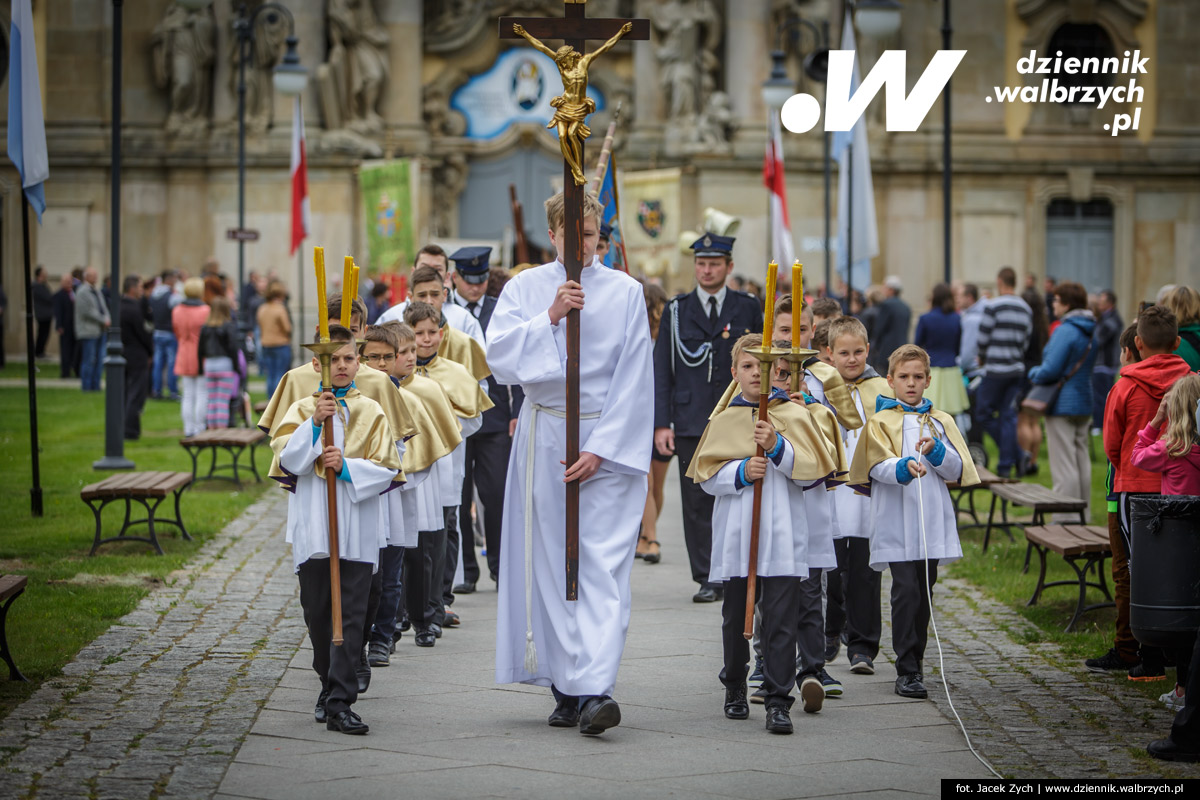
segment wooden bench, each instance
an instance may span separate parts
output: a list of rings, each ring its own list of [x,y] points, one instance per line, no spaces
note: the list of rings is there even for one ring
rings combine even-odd
[[[1087,504],[1085,500],[1057,493],[1039,484],[1018,481],[1009,483],[998,483],[990,487],[993,495],[983,544],[983,552],[987,552],[992,527],[1003,527],[1012,540],[1011,528],[1025,528],[1027,524],[1008,520],[1008,505],[1028,507],[1032,512],[1032,521],[1027,525],[1036,526],[1045,525],[1045,515],[1049,513],[1078,513],[1080,525],[1086,525],[1085,512]],[[1001,505],[1001,521],[997,523],[994,518],[998,500]],[[1023,571],[1028,571],[1031,552],[1031,547],[1026,553]]]
[[[1035,606],[1044,588],[1062,585],[1077,585],[1079,590],[1078,600],[1074,614],[1064,630],[1071,632],[1082,614],[1095,609],[1114,606],[1113,598],[1107,586],[1104,571],[1104,560],[1111,556],[1109,536],[1107,528],[1099,526],[1075,525],[1026,526],[1024,533],[1031,547],[1038,552],[1040,563],[1039,578],[1034,592],[1026,606]],[[1050,551],[1057,553],[1073,568],[1077,576],[1077,580],[1065,580],[1046,583],[1046,554]],[[1106,602],[1086,605],[1086,591],[1089,586],[1100,589],[1107,598]],[[1096,572],[1096,582],[1087,581],[1087,573],[1093,568]]]
[[[6,574],[0,576],[0,632],[0,658],[9,666],[10,680],[28,682],[15,665],[7,640],[6,631],[6,619],[10,608],[18,596],[22,594],[27,584],[27,578],[20,575]]]
[[[183,438],[179,441],[191,458],[193,467],[192,476],[194,480],[220,479],[231,480],[241,487],[242,483],[239,471],[241,455],[249,447],[249,467],[257,482],[261,482],[261,477],[257,471],[255,461],[255,449],[267,436],[257,426],[249,428],[231,428],[209,429],[193,436]],[[203,450],[209,450],[212,456],[208,475],[198,476],[198,459]],[[217,465],[217,452],[223,449],[231,455],[232,463]],[[232,475],[215,474],[232,470]]]
[[[95,536],[90,555],[94,555],[101,545],[118,541],[142,541],[152,545],[160,556],[164,553],[157,539],[156,525],[172,525],[178,528],[184,539],[191,540],[180,515],[180,499],[182,492],[193,483],[193,475],[183,472],[131,472],[115,475],[100,482],[84,487],[80,497],[92,509],[95,519]],[[125,518],[120,532],[116,537],[102,538],[101,512],[108,503],[117,500],[125,500]],[[156,517],[159,506],[170,495],[174,496],[175,519]],[[131,506],[134,501],[141,503],[147,512],[147,518],[131,520]],[[133,525],[148,524],[148,536],[131,536],[126,534]]]
[[[976,463],[976,470],[981,483],[967,487],[963,487],[956,482],[949,485],[953,505],[957,520],[959,514],[967,514],[972,519],[972,523],[959,525],[959,530],[964,530],[972,528],[986,528],[986,523],[980,522],[974,499],[974,491],[988,489],[998,484],[1016,483],[1019,479],[1008,477],[1001,477],[993,473],[984,467]]]

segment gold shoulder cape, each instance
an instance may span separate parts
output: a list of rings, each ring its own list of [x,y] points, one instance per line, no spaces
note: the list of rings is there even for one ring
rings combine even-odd
[[[494,404],[480,385],[478,381],[461,363],[443,358],[440,354],[425,365],[416,367],[416,374],[435,380],[441,387],[449,398],[457,415],[466,419],[472,418],[493,407]]]
[[[865,442],[859,446],[850,469],[850,483],[859,493],[869,494],[870,472],[873,467],[885,460],[912,454],[902,454],[903,440],[903,420],[906,413],[901,407],[895,406],[874,414],[868,419],[864,434]],[[981,483],[968,448],[952,417],[943,411],[932,409],[928,414],[922,415],[922,423],[931,429],[933,438],[940,438],[927,418],[936,419],[944,427],[947,437],[963,461],[963,473],[959,484],[965,487]]]
[[[847,396],[851,398],[851,405],[853,406],[851,391],[851,386],[857,389],[861,398],[863,409],[863,417],[864,423],[874,415],[875,411],[877,398],[881,396],[894,398],[894,393],[885,378],[876,376],[868,378],[862,378],[846,387],[847,391]]]
[[[381,406],[355,389],[350,389],[345,396],[347,407],[341,410],[347,413],[343,451],[344,457],[367,459],[385,468],[400,470],[401,464],[389,428],[388,420]],[[311,436],[312,430],[309,421],[314,414],[317,397],[308,395],[293,403],[278,421],[270,442],[274,454],[269,475],[279,481],[290,491],[295,491],[296,477],[280,467],[279,456],[294,433]],[[324,466],[318,462],[315,466],[316,475],[323,480],[325,475]],[[393,480],[393,487],[404,480],[401,471]]]
[[[863,422],[848,388],[836,368],[814,358],[804,365],[805,369],[821,382],[826,398],[832,406],[840,425],[848,429],[862,428]]]
[[[414,373],[401,383],[401,394],[408,394],[409,408],[417,419],[421,434],[408,441],[402,462],[405,471],[411,473],[421,472],[429,468],[439,459],[449,455],[462,440],[461,425],[449,399],[437,382]]]
[[[491,375],[490,369],[487,364],[485,350],[473,337],[454,328],[447,323],[443,328],[443,337],[438,349],[438,355],[444,358],[464,366],[476,381],[481,381]]]
[[[394,441],[403,441],[416,434],[417,430],[400,394],[387,376],[383,373],[363,365],[355,376],[355,386],[359,392],[378,403],[382,408],[390,424]],[[320,384],[320,373],[311,366],[311,361],[285,372],[258,423],[258,427],[272,437],[277,436],[276,429],[291,406],[301,399],[316,394]]]
[[[838,419],[834,412],[822,404],[815,402],[806,406],[813,419],[814,423],[824,436],[827,441],[827,448],[836,465],[837,473],[834,477],[826,481],[829,488],[845,483],[849,472],[849,464],[847,463],[845,449],[840,430]]]
[[[757,406],[730,406],[712,418],[707,425],[687,473],[697,484],[712,478],[727,462],[755,456],[756,451],[753,431],[757,416]],[[776,399],[769,405],[768,416],[775,429],[788,440],[795,452],[791,480],[814,482],[835,476],[839,466],[830,455],[822,440],[824,436],[806,407],[788,400]]]

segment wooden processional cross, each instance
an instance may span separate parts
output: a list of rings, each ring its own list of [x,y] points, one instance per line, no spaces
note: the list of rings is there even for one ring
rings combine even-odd
[[[586,125],[586,116],[594,110],[594,102],[587,98],[588,69],[592,60],[612,47],[619,39],[649,40],[649,20],[590,19],[585,16],[585,0],[565,0],[565,15],[561,18],[534,18],[500,17],[499,34],[502,39],[525,38],[537,49],[554,59],[563,81],[563,94],[551,100],[556,113],[547,127],[556,127],[564,159],[565,239],[565,267],[568,280],[580,282],[583,265],[583,242],[582,225],[586,179],[584,175],[584,141],[590,132]],[[566,463],[568,468],[579,459],[580,379],[580,313],[572,309],[567,316],[567,396],[566,400],[567,444]],[[575,601],[578,595],[579,523],[579,481],[566,484],[566,600]],[[585,42],[590,39],[606,40],[592,54],[585,53]],[[541,42],[546,39],[564,40],[564,46],[555,51]]]

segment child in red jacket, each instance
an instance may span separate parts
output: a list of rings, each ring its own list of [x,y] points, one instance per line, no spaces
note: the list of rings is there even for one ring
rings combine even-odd
[[[1136,346],[1143,360],[1122,368],[1119,380],[1111,390],[1106,405],[1103,434],[1106,455],[1115,468],[1114,490],[1118,497],[1121,535],[1121,542],[1127,557],[1130,552],[1129,499],[1137,494],[1158,494],[1161,489],[1161,475],[1137,468],[1131,461],[1138,434],[1155,416],[1166,392],[1175,381],[1190,372],[1187,362],[1173,352],[1179,345],[1177,321],[1172,311],[1160,306],[1154,306],[1144,310],[1138,319]],[[1155,681],[1166,679],[1161,649],[1144,647],[1139,648],[1141,663],[1130,666],[1128,675],[1131,680]],[[1087,661],[1087,667],[1095,671],[1128,668],[1114,653],[1112,658],[1104,657]]]

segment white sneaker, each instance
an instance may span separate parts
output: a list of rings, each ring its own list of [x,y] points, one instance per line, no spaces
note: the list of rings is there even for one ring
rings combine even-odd
[[[825,696],[825,691],[820,681],[816,677],[808,676],[803,679],[800,688],[800,694],[804,704],[804,711],[807,713],[816,713],[821,710]]]
[[[1159,697],[1159,701],[1163,703],[1167,709],[1173,712],[1177,712],[1183,709],[1185,702],[1185,695],[1182,687],[1177,684],[1175,688],[1165,693]]]

